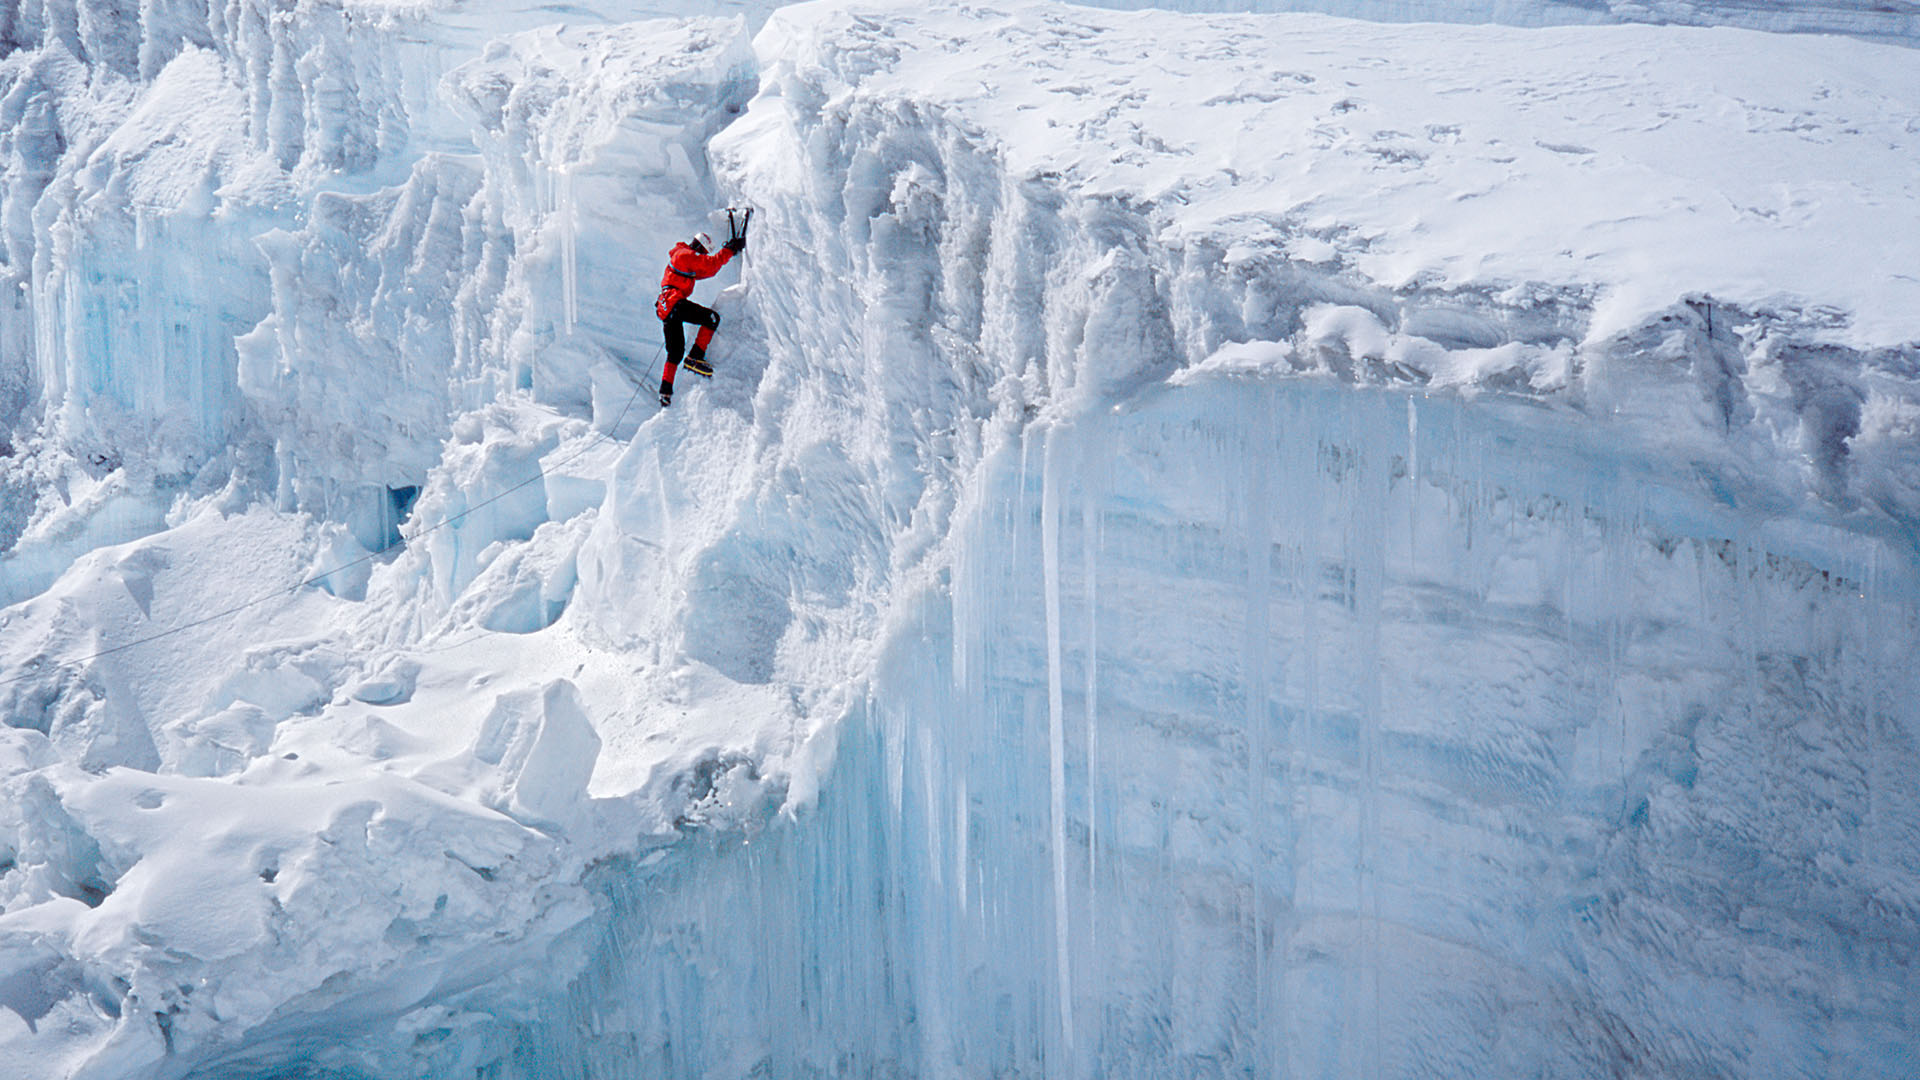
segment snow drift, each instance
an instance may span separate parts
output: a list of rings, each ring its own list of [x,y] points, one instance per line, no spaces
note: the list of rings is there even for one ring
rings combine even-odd
[[[1048,1074],[1900,1076],[1920,1031],[1907,991],[1920,932],[1916,533],[1920,512],[1920,190],[1909,49],[1724,29],[1401,27],[1322,18],[826,3],[737,18],[532,28],[482,45],[475,11],[423,44],[405,8],[294,9],[286,63],[249,83],[267,49],[207,33],[112,69],[56,32],[3,60],[21,116],[7,173],[8,270],[29,298],[0,328],[35,364],[12,379],[0,682],[0,1043],[24,1076]],[[758,205],[750,264],[722,278],[716,379],[652,407],[654,261],[707,207]]]

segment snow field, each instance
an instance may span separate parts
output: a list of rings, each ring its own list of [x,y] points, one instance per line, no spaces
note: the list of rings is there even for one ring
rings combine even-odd
[[[1910,45],[1920,37],[1920,12],[1912,3],[1877,0],[1814,0],[1810,2],[1774,3],[1763,0],[1664,0],[1654,3],[1614,0],[1587,3],[1580,0],[1247,0],[1241,3],[1187,0],[1148,4],[1130,0],[1118,0],[1093,6],[1127,9],[1151,8],[1193,12],[1314,12],[1380,22],[1490,23],[1531,27],[1629,22],[1699,26],[1729,26],[1781,32],[1837,33]]]

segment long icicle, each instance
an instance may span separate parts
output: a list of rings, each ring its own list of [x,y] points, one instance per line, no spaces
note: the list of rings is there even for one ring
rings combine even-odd
[[[1043,560],[1047,644],[1051,850],[1059,1020],[1064,1049],[1070,1054],[1073,1048],[1072,1001],[1066,862],[1066,834],[1064,709],[1061,620],[1060,545],[1061,513],[1059,428],[1048,430],[1043,455],[1041,544]]]

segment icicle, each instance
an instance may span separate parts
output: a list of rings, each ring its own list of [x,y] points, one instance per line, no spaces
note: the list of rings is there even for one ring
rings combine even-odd
[[[1101,517],[1094,476],[1083,476],[1081,517],[1084,603],[1086,610],[1084,705],[1086,734],[1087,875],[1089,896],[1097,896],[1098,849],[1102,837],[1097,783],[1100,776],[1098,694],[1099,601],[1097,565],[1100,540]],[[1100,467],[1102,446],[1093,446],[1085,457],[1091,471]],[[1099,928],[1097,924],[1089,927],[1090,939],[1098,940]],[[1096,419],[1092,430],[1100,430]],[[1095,909],[1089,917],[1098,917]]]
[[[50,271],[45,273],[35,272],[32,280],[30,294],[34,315],[37,372],[49,401],[64,400],[70,385],[61,353],[61,344],[58,330],[60,318],[59,294]]]
[[[1312,868],[1314,864],[1316,765],[1320,702],[1320,660],[1319,639],[1321,568],[1321,522],[1311,497],[1300,516],[1302,532],[1297,567],[1296,593],[1300,608],[1300,634],[1304,672],[1303,731],[1301,736],[1302,818],[1298,842],[1302,857],[1296,886],[1296,907],[1312,909],[1319,901]],[[1308,496],[1317,495],[1315,473],[1311,470],[1314,454],[1311,415],[1296,396],[1292,402],[1289,430],[1303,433],[1295,438],[1296,459],[1291,474],[1299,476]]]
[[[1272,428],[1272,388],[1263,386],[1250,403],[1246,443],[1242,455],[1246,467],[1244,497],[1239,501],[1245,512],[1246,604],[1244,619],[1243,668],[1248,759],[1246,831],[1250,866],[1249,944],[1253,968],[1253,1037],[1256,1055],[1252,1072],[1261,1074],[1271,1057],[1269,1019],[1283,1014],[1268,997],[1270,931],[1265,919],[1265,894],[1272,885],[1266,851],[1267,706],[1269,661],[1272,528],[1270,482],[1275,439]]]
[[[1073,1051],[1072,1001],[1066,863],[1066,813],[1063,678],[1060,607],[1061,451],[1059,445],[1061,428],[1048,430],[1043,451],[1041,542],[1044,580],[1048,693],[1050,824],[1056,973],[1060,1031],[1065,1050]]]
[[[570,337],[574,332],[578,316],[577,253],[577,224],[575,208],[575,180],[573,167],[569,165],[558,168],[555,180],[556,213],[560,226],[564,325],[566,332]]]
[[[158,221],[149,222],[146,212],[134,210],[136,250],[132,259],[114,274],[127,273],[131,280],[122,279],[129,299],[122,310],[108,310],[109,327],[139,342],[135,357],[115,357],[106,349],[99,361],[124,368],[131,377],[125,401],[136,414],[157,419],[164,409],[167,342],[163,326],[166,304],[158,289],[145,287],[147,283],[163,281],[160,255],[147,250],[147,235],[162,224]]]
[[[1418,521],[1420,490],[1419,434],[1418,400],[1416,396],[1409,394],[1406,401],[1407,420],[1406,495],[1408,510],[1408,539],[1409,573],[1417,572],[1419,563]]]
[[[952,787],[953,825],[955,836],[953,848],[954,874],[958,912],[964,917],[968,912],[970,891],[968,807],[969,797],[967,774],[963,769],[954,769],[951,778]]]
[[[968,542],[958,546],[951,570],[949,590],[951,617],[951,694],[956,707],[950,710],[958,729],[949,732],[948,767],[953,794],[953,873],[958,911],[963,917],[970,909],[972,874],[969,863],[968,778],[972,760],[972,742],[978,730],[977,712],[982,691],[976,684],[975,673],[980,663],[981,633],[979,626],[983,586],[974,552],[983,548],[989,532],[989,501],[985,497],[961,527]]]
[[[1386,447],[1363,447],[1356,427],[1371,428],[1375,399],[1349,403],[1344,416],[1362,421],[1344,431],[1356,460],[1351,472],[1348,505],[1357,519],[1347,553],[1353,572],[1354,606],[1360,648],[1359,680],[1361,780],[1360,873],[1359,915],[1364,929],[1362,966],[1363,988],[1362,1005],[1367,1015],[1362,1057],[1362,1075],[1379,1077],[1382,1036],[1380,925],[1380,813],[1379,729],[1382,712],[1381,626],[1386,568],[1386,515],[1389,478],[1382,459]]]

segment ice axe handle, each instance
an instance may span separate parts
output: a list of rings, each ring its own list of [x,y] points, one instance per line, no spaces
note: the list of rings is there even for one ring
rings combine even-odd
[[[730,240],[739,240],[744,244],[753,213],[753,207],[747,207],[742,212],[730,206],[727,210],[729,225]],[[742,253],[743,260],[747,260],[743,248]]]
[[[729,225],[729,239],[746,239],[753,212],[751,207],[741,210],[729,206],[727,210]]]

